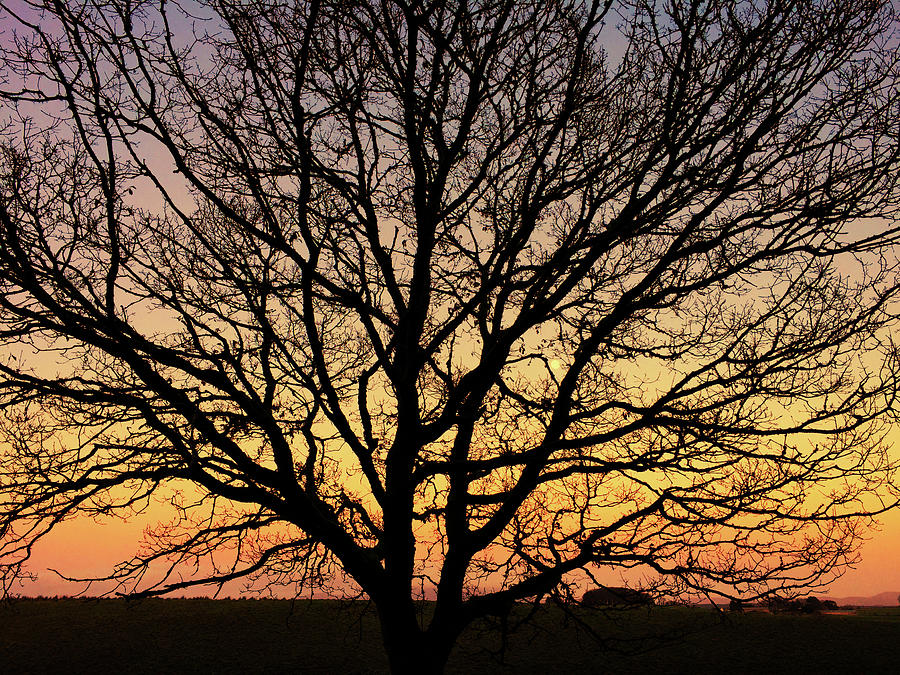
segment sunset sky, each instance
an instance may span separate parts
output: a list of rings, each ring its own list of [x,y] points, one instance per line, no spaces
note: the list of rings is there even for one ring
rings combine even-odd
[[[238,31],[233,44],[202,40],[206,24],[184,13],[171,26],[177,41],[151,31],[142,48],[154,64],[153,49],[191,49],[191,68],[155,66],[146,83],[85,85],[84,109],[70,104],[79,130],[88,118],[104,131],[87,140],[85,179],[72,159],[73,197],[57,233],[47,227],[71,180],[55,150],[42,155],[29,211],[28,153],[9,153],[9,201],[23,200],[21,230],[5,225],[0,270],[24,300],[8,312],[4,359],[14,402],[27,412],[6,426],[26,469],[9,481],[46,524],[67,510],[126,511],[121,518],[78,516],[59,524],[34,546],[27,571],[35,575],[10,590],[22,596],[97,595],[117,589],[62,578],[105,577],[123,560],[155,557],[140,547],[146,530],[173,517],[166,499],[191,480],[204,487],[181,526],[214,532],[223,549],[234,546],[243,573],[285,556],[286,575],[327,582],[339,559],[381,610],[395,602],[384,589],[462,595],[467,583],[504,604],[545,593],[579,573],[609,586],[651,584],[651,564],[678,576],[689,590],[697,578],[759,596],[842,557],[841,509],[863,511],[900,489],[888,472],[900,462],[900,429],[886,438],[894,462],[884,460],[877,430],[867,437],[867,414],[876,424],[896,410],[889,333],[899,313],[882,256],[894,255],[896,212],[873,205],[895,186],[895,165],[873,140],[871,160],[855,158],[864,135],[819,141],[837,123],[854,130],[820,88],[858,116],[850,119],[878,140],[893,103],[860,103],[829,75],[802,21],[781,47],[778,33],[741,43],[744,28],[729,13],[685,67],[670,38],[649,39],[651,25],[636,11],[629,31],[596,17],[573,33],[573,23],[553,16],[518,26],[537,46],[504,52],[459,72],[488,71],[491,64],[508,67],[499,84],[457,81],[456,66],[422,68],[399,93],[375,80],[363,86],[370,53],[357,51],[361,65],[339,63],[345,8],[336,4],[334,44],[303,36],[304,54],[262,77],[271,39],[296,47],[297,16],[272,34]],[[826,587],[812,590],[820,598],[900,593],[900,508],[879,516],[858,562]],[[36,104],[25,75],[16,110],[52,130],[66,96],[47,95]],[[158,537],[175,556],[219,552],[202,537]],[[253,90],[246,81],[273,81],[292,123],[267,137],[279,97]],[[121,16],[122,35],[94,38],[99,52],[134,43],[132,15]],[[9,243],[32,231],[50,243],[23,256]],[[264,540],[266,528],[307,533],[280,547]],[[48,268],[62,290],[46,292],[34,271]],[[549,49],[548,25],[578,49]],[[419,155],[433,142],[439,181]],[[832,27],[833,52],[845,51],[843,26]],[[307,63],[336,63],[305,82]],[[488,20],[475,16],[487,46],[495,41]],[[258,54],[238,73],[245,40]],[[454,32],[433,31],[436,55]],[[222,596],[241,595],[244,580],[225,585]],[[147,589],[156,567],[125,590]],[[27,407],[47,397],[49,418]],[[443,132],[457,126],[460,141],[446,144]],[[265,16],[230,17],[265,27]],[[215,587],[197,587],[186,595],[213,595]]]
[[[67,595],[81,592],[86,585],[65,581],[47,568],[56,569],[62,573],[74,576],[107,574],[115,563],[128,558],[135,552],[144,528],[154,522],[152,512],[127,522],[109,520],[99,523],[83,518],[63,524],[36,547],[30,570],[38,576],[37,580],[24,582],[18,592],[23,595]],[[831,584],[828,591],[815,591],[820,595],[830,595],[835,597],[858,596],[869,596],[888,591],[900,591],[900,513],[896,510],[883,517],[880,531],[871,531],[869,541],[862,547],[862,559],[855,569],[850,569],[839,579]],[[235,595],[241,591],[240,583],[235,583],[225,589],[223,595]],[[605,581],[612,585],[620,584],[619,573],[611,571]],[[191,595],[209,595],[213,590],[196,590]],[[101,590],[98,585],[92,592]]]

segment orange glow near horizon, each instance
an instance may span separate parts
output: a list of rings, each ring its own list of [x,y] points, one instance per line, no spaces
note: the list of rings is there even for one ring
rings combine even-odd
[[[25,596],[53,596],[74,595],[84,591],[86,584],[66,581],[50,570],[74,577],[109,574],[115,564],[131,557],[137,549],[145,528],[165,518],[164,508],[158,507],[127,521],[112,518],[98,523],[84,516],[63,523],[36,545],[28,569],[38,577],[35,581],[26,581],[12,590],[14,594]],[[880,530],[872,532],[869,539],[862,547],[860,563],[853,569],[849,569],[825,590],[814,591],[815,595],[838,597],[860,596],[866,597],[885,592],[900,592],[900,512],[894,511],[882,517]],[[633,583],[639,582],[615,569],[600,571],[600,580],[611,585],[621,585],[622,581]],[[224,597],[241,595],[243,585],[238,581],[227,585],[219,595]],[[178,595],[191,596],[213,596],[215,587],[199,587]],[[109,587],[97,585],[88,590],[86,595],[98,595]]]

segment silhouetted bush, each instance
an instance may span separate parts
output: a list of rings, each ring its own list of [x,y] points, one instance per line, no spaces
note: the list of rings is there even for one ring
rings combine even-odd
[[[808,596],[801,604],[800,610],[805,613],[812,613],[820,611],[823,609],[823,602],[814,596]]]
[[[642,605],[653,605],[655,600],[648,594],[639,590],[620,587],[600,587],[586,591],[582,597],[582,604],[588,607]]]
[[[789,599],[775,596],[770,598],[767,604],[770,611],[774,613],[786,612],[799,613],[813,613],[818,612],[824,609],[836,609],[838,605],[833,601],[822,601],[814,596],[810,596],[804,599]]]

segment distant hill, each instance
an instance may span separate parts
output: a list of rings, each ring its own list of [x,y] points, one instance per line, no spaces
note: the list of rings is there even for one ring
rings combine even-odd
[[[829,599],[834,600],[840,606],[854,605],[859,606],[898,606],[898,595],[900,595],[897,591],[889,591],[880,593],[876,595],[866,597],[862,596],[851,596],[838,598],[829,596],[821,599]]]

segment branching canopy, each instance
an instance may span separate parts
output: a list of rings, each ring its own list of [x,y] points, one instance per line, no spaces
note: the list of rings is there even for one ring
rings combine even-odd
[[[562,0],[200,0],[2,0],[0,107],[0,557],[9,581],[39,537],[75,514],[129,513],[176,493],[179,518],[152,531],[135,558],[111,572],[124,590],[161,593],[206,581],[238,578],[362,590],[379,606],[389,647],[419,630],[437,645],[448,643],[473,618],[561,588],[600,567],[645,567],[688,588],[746,595],[807,584],[852,559],[863,519],[891,505],[894,462],[882,440],[898,390],[900,363],[890,335],[897,318],[900,163],[897,18],[893,4],[871,0],[634,1]],[[438,600],[430,628],[417,627],[412,599],[424,595]]]

